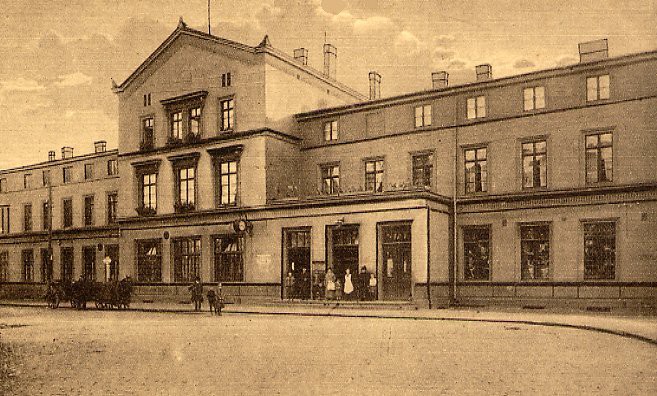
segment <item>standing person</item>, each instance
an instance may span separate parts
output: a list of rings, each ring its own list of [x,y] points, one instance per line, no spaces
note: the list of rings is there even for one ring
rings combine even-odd
[[[211,315],[212,314],[216,313],[217,309],[217,306],[216,293],[210,286],[210,288],[207,292],[207,298],[210,311]]]
[[[304,299],[305,300],[310,298],[310,275],[306,268],[304,266],[300,275],[300,290],[298,295],[300,299]]]
[[[285,296],[287,300],[292,300],[294,297],[296,286],[295,279],[291,272],[288,272],[288,273],[284,281],[285,290],[286,296]]]
[[[371,275],[370,273],[369,286],[369,296],[371,300],[376,300],[377,296],[377,280],[376,276],[373,272]]]
[[[344,294],[345,300],[349,300],[352,298],[352,294],[354,291],[354,286],[352,280],[352,275],[349,268],[347,268],[346,271],[344,278]]]
[[[336,288],[335,283],[336,278],[331,268],[328,268],[326,272],[325,279],[325,291],[326,289],[325,298],[328,300],[333,300],[335,296],[335,292]]]
[[[201,310],[203,298],[203,286],[200,280],[200,277],[197,276],[194,282],[188,288],[191,292],[191,298],[194,305],[194,310],[197,312]]]
[[[360,267],[360,271],[357,284],[357,294],[360,301],[364,301],[368,298],[369,284],[369,273],[366,266]]]
[[[215,309],[215,313],[220,316],[222,315],[222,310],[224,307],[224,299],[222,289],[222,283],[219,283],[218,286],[217,293],[217,297]]]

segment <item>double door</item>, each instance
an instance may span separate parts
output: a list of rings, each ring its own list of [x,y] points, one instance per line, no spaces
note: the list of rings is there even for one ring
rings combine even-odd
[[[382,271],[382,286],[383,298],[386,300],[407,300],[412,298],[412,283],[411,230],[411,225],[406,223],[399,224],[382,225],[379,230],[382,235],[381,267]]]

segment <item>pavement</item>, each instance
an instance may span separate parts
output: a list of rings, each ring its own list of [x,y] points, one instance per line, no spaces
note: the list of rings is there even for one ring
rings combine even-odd
[[[657,316],[643,316],[636,314],[619,314],[600,312],[590,312],[584,313],[575,310],[551,309],[536,311],[529,311],[521,308],[503,307],[426,309],[390,304],[368,304],[327,302],[323,304],[315,302],[306,304],[297,302],[289,303],[277,303],[256,305],[244,304],[227,304],[223,311],[226,314],[304,316],[331,317],[352,317],[418,320],[502,323],[571,328],[606,333],[642,341],[657,346]],[[133,302],[130,307],[132,311],[178,313],[182,314],[207,315],[207,304],[204,304],[205,312],[194,312],[191,304],[157,303],[147,303]],[[0,306],[9,306],[47,308],[43,301],[30,300],[0,300]]]

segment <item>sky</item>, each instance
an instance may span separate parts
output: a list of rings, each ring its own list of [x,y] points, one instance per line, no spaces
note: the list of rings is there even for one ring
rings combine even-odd
[[[378,71],[382,76],[382,97],[431,88],[431,72],[445,70],[450,73],[450,86],[475,80],[474,66],[484,63],[491,64],[495,78],[578,62],[577,43],[608,37],[610,57],[657,49],[657,0],[541,0],[412,0],[396,1],[374,0],[211,0],[211,34],[256,46],[267,33],[274,47],[290,54],[298,47],[309,49],[309,65],[322,70],[322,45],[325,39],[338,48],[337,79],[366,95],[368,88],[368,71]],[[0,169],[40,162],[46,159],[48,150],[56,150],[59,156],[61,146],[74,146],[76,155],[92,152],[94,140],[106,140],[111,149],[118,145],[118,102],[111,90],[111,78],[120,84],[176,27],[181,16],[191,28],[207,31],[207,0],[48,0],[4,0],[0,26]]]

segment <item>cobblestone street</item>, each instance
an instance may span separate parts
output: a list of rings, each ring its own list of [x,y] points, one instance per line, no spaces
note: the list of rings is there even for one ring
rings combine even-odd
[[[316,317],[229,314],[215,318],[206,313],[161,313],[57,310],[0,307],[0,342],[3,348],[12,352],[5,370],[4,390],[10,394],[206,394],[253,394],[265,392],[272,394],[389,394],[427,392],[434,394],[655,394],[657,390],[657,353],[651,344],[612,335],[576,329],[493,323],[435,321],[403,319]]]

